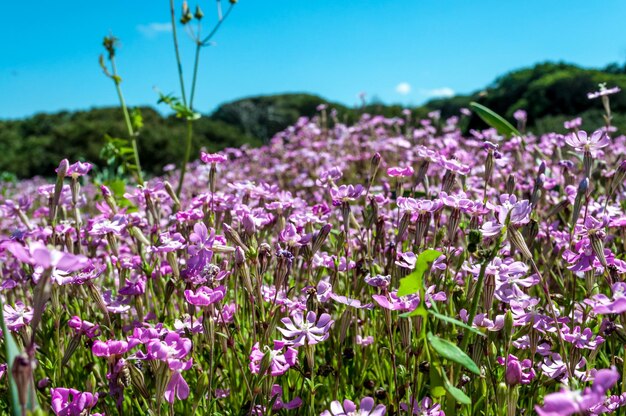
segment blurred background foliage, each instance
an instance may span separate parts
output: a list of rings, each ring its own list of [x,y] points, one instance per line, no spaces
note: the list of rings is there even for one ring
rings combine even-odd
[[[417,116],[424,116],[428,111],[440,110],[443,118],[459,114],[460,108],[467,107],[471,101],[478,101],[510,120],[515,109],[525,109],[528,115],[528,130],[538,134],[551,131],[564,132],[563,122],[576,116],[583,116],[583,129],[593,129],[602,125],[601,100],[588,100],[587,93],[598,90],[598,84],[604,82],[609,87],[617,86],[626,91],[626,65],[611,64],[601,69],[587,69],[564,63],[542,63],[534,66],[513,71],[497,78],[491,85],[472,94],[432,100],[414,109]],[[38,114],[24,119],[0,121],[0,173],[24,177],[52,175],[60,159],[88,160],[102,167],[107,164],[101,154],[106,135],[113,137],[126,137],[124,123],[120,108],[99,108],[83,111]],[[351,122],[364,113],[400,116],[404,107],[373,101],[358,108],[350,108],[310,94],[282,94],[246,98],[223,104],[212,113],[194,122],[193,154],[197,155],[201,147],[212,152],[224,148],[244,145],[258,146],[293,123],[301,116],[312,116],[321,102],[337,110],[338,120]],[[152,175],[161,173],[165,164],[182,159],[185,125],[173,116],[165,116],[151,107],[140,107],[144,123],[138,139],[140,157],[144,170]],[[615,114],[613,122],[620,133],[626,132],[626,92],[611,96],[611,106]],[[472,117],[467,128],[486,127],[478,117]]]

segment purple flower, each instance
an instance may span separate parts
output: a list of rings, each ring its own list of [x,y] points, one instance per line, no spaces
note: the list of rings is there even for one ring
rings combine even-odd
[[[445,416],[444,412],[441,408],[440,404],[434,403],[430,397],[425,397],[419,402],[412,397],[409,404],[403,403],[400,404],[400,408],[404,411],[412,415],[421,416]]]
[[[226,156],[218,153],[212,154],[201,152],[201,159],[204,163],[211,164],[219,164],[227,161],[228,159]]]
[[[17,331],[24,327],[30,323],[33,317],[33,308],[25,306],[23,302],[17,300],[14,307],[8,304],[4,305],[4,318],[8,329],[12,331]]]
[[[89,232],[90,235],[95,236],[104,236],[110,233],[117,236],[120,236],[122,232],[126,227],[127,223],[127,218],[123,215],[119,214],[110,219],[100,219],[92,224],[92,228]]]
[[[591,299],[584,301],[593,307],[593,312],[596,314],[620,314],[626,311],[626,283],[619,282],[612,285],[612,299],[603,294],[594,295]]]
[[[369,397],[364,397],[361,402],[358,409],[355,403],[347,399],[343,401],[343,405],[338,401],[331,401],[330,410],[326,410],[319,415],[322,416],[384,416],[386,412],[386,407],[381,404],[376,406],[373,398]]]
[[[77,178],[86,175],[92,168],[92,164],[87,162],[82,162],[78,161],[68,167],[66,174],[67,177]]]
[[[82,269],[88,264],[88,259],[84,256],[59,251],[55,249],[50,249],[39,241],[35,241],[25,248],[22,244],[15,242],[10,242],[5,245],[6,249],[14,255],[18,260],[35,266],[39,266],[45,269],[52,268],[56,268],[69,273]]]
[[[147,342],[147,358],[150,359],[159,360],[167,362],[171,370],[182,370],[187,365],[181,360],[188,355],[191,350],[192,344],[190,339],[181,337],[180,335],[174,332],[169,332],[163,340],[157,339],[156,338]]]
[[[599,85],[599,91],[591,92],[590,91],[587,95],[588,99],[594,99],[596,98],[610,95],[615,94],[621,91],[621,89],[620,88],[616,86],[611,88],[607,88],[606,83],[602,83],[600,84]]]
[[[202,286],[195,291],[191,290],[185,290],[184,293],[185,299],[192,305],[205,307],[212,304],[220,301],[224,298],[225,294],[225,287],[221,285],[214,289],[204,286]]]
[[[99,335],[100,331],[99,325],[83,320],[77,316],[73,316],[68,322],[68,326],[75,330],[77,335],[85,335],[91,339]]]
[[[79,416],[89,414],[90,409],[94,407],[98,400],[98,393],[94,394],[89,392],[81,392],[77,390],[69,388],[52,388],[50,391],[52,398],[51,404],[53,412],[58,416]]]
[[[283,389],[277,384],[273,384],[271,391],[271,398],[275,400],[272,408],[275,412],[283,409],[288,410],[292,410],[300,407],[303,403],[301,399],[297,397],[292,400],[288,402],[284,402],[282,397],[283,395]]]
[[[412,167],[408,166],[404,167],[392,167],[387,169],[387,175],[393,177],[409,177],[413,175],[414,171]]]
[[[265,352],[260,349],[258,341],[253,347],[250,357],[250,362],[249,366],[250,370],[253,374],[258,374],[261,369],[261,364],[266,354],[269,355],[269,367],[267,370],[269,374],[275,377],[286,373],[288,369],[296,364],[297,360],[297,350],[291,346],[287,346],[284,341],[274,341],[274,348],[265,347]]]
[[[595,156],[599,150],[609,145],[610,141],[605,131],[601,129],[594,131],[590,137],[586,132],[582,130],[568,134],[565,138],[565,142],[579,152],[589,152]]]
[[[92,352],[95,356],[100,357],[109,357],[115,355],[120,355],[124,354],[135,346],[138,342],[133,342],[129,344],[129,342],[121,340],[112,340],[102,341],[98,340],[93,343],[92,348]]]
[[[214,229],[208,230],[204,223],[199,222],[194,225],[193,231],[189,237],[189,242],[188,251],[191,256],[188,262],[188,266],[191,274],[197,274],[211,261],[213,254],[212,248],[215,237]]]
[[[172,374],[164,392],[164,398],[170,403],[174,403],[175,399],[184,400],[189,396],[190,389],[184,378],[181,375],[180,371],[174,371]],[[187,370],[191,367],[192,361],[190,360],[180,369]]]
[[[522,109],[517,109],[513,114],[513,118],[518,121],[526,121],[527,119],[527,113],[526,111]]]
[[[351,185],[342,185],[339,187],[331,188],[330,192],[334,207],[342,204],[347,202],[352,201],[358,198],[363,194],[365,190],[362,185],[359,184],[355,186]]]
[[[564,122],[564,128],[571,130],[580,128],[582,125],[582,117],[578,117],[571,120],[567,121]]]
[[[596,372],[594,381],[591,387],[580,391],[563,390],[559,392],[549,394],[545,396],[543,406],[534,406],[539,416],[567,416],[580,413],[584,413],[593,407],[604,402],[606,398],[606,392],[612,388],[617,382],[619,378],[619,373],[614,369],[604,369]]]
[[[313,345],[326,340],[329,336],[329,330],[334,321],[332,320],[330,315],[326,313],[321,314],[318,320],[315,312],[309,311],[306,315],[306,320],[302,311],[297,311],[290,317],[284,318],[280,321],[285,325],[285,328],[280,327],[276,328],[287,338],[286,343],[298,347],[306,344]]]
[[[505,374],[505,382],[510,386],[515,386],[519,384],[529,384],[536,375],[531,360],[527,359],[521,361],[515,356],[510,353],[506,360],[504,357],[498,357],[497,362],[501,365],[506,365]]]

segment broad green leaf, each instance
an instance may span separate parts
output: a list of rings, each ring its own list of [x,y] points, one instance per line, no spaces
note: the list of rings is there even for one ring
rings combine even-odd
[[[475,102],[471,102],[470,105],[471,109],[486,123],[490,126],[496,129],[499,133],[508,137],[515,136],[521,136],[521,134],[515,127],[502,117],[490,109],[480,104]]]
[[[427,338],[430,346],[442,357],[461,365],[476,375],[480,375],[480,371],[476,363],[456,345],[449,341],[438,337],[429,332]]]
[[[400,280],[400,286],[397,295],[400,296],[404,296],[420,292],[423,288],[423,278],[424,274],[429,268],[431,263],[443,254],[439,250],[428,249],[419,254],[416,261],[415,269],[412,273]],[[425,299],[421,299],[422,303]]]
[[[471,399],[461,390],[451,384],[449,380],[445,379],[444,386],[447,392],[459,403],[466,405],[471,405]]]
[[[452,324],[466,329],[480,336],[486,337],[482,332],[475,328],[461,321],[451,317],[435,312],[431,310],[426,311],[433,316],[438,319]]]

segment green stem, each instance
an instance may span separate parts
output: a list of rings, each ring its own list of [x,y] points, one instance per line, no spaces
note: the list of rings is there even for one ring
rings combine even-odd
[[[136,167],[137,180],[140,185],[144,184],[136,139],[136,135],[133,128],[127,106],[120,85],[121,81],[118,75],[114,57],[110,58],[113,74],[112,78],[114,82],[117,93],[124,116],[126,126],[130,139],[133,151],[133,155]]]
[[[195,89],[196,85],[199,62],[200,51],[202,46],[201,42],[196,42],[194,65],[192,81],[190,96],[189,106],[190,110],[193,110],[193,102],[195,94]]]
[[[193,129],[192,124],[192,120],[187,120],[187,135],[185,152],[183,160],[181,166],[181,173],[176,193],[177,197],[180,197],[186,171],[186,167],[189,160],[191,151],[192,143]]]
[[[181,62],[177,35],[176,24],[175,11],[174,0],[170,0],[170,10],[172,30],[176,59],[182,98],[183,102],[186,107],[186,97],[184,83],[182,63]]]

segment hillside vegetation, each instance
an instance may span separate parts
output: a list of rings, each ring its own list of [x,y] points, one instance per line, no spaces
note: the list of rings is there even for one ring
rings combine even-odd
[[[419,116],[433,110],[440,110],[444,117],[457,114],[472,101],[478,101],[511,120],[514,110],[523,109],[528,112],[528,129],[536,133],[551,131],[564,131],[562,122],[580,114],[589,126],[601,124],[602,110],[600,100],[587,100],[586,92],[595,91],[600,82],[626,89],[626,68],[615,64],[599,69],[587,69],[564,63],[542,63],[535,66],[514,71],[500,77],[484,89],[469,95],[433,100],[414,110]],[[121,112],[118,108],[101,108],[85,111],[39,114],[20,120],[0,121],[0,170],[21,177],[48,175],[62,157],[92,161],[101,167],[106,164],[101,154],[106,135],[113,137],[124,137],[125,128]],[[193,148],[194,155],[203,147],[210,151],[247,144],[257,146],[296,121],[301,116],[312,116],[318,105],[324,103],[337,110],[337,118],[342,121],[353,122],[364,112],[389,116],[401,116],[402,106],[373,103],[361,108],[350,108],[312,94],[282,94],[246,98],[223,104],[211,114],[195,122]],[[159,174],[166,163],[180,159],[184,150],[183,141],[186,125],[172,116],[164,116],[151,107],[142,107],[143,125],[138,139],[140,155],[144,170],[150,174]],[[613,123],[621,132],[626,130],[626,95],[618,94],[610,99],[615,116]],[[478,117],[472,117],[468,127],[484,127]]]

